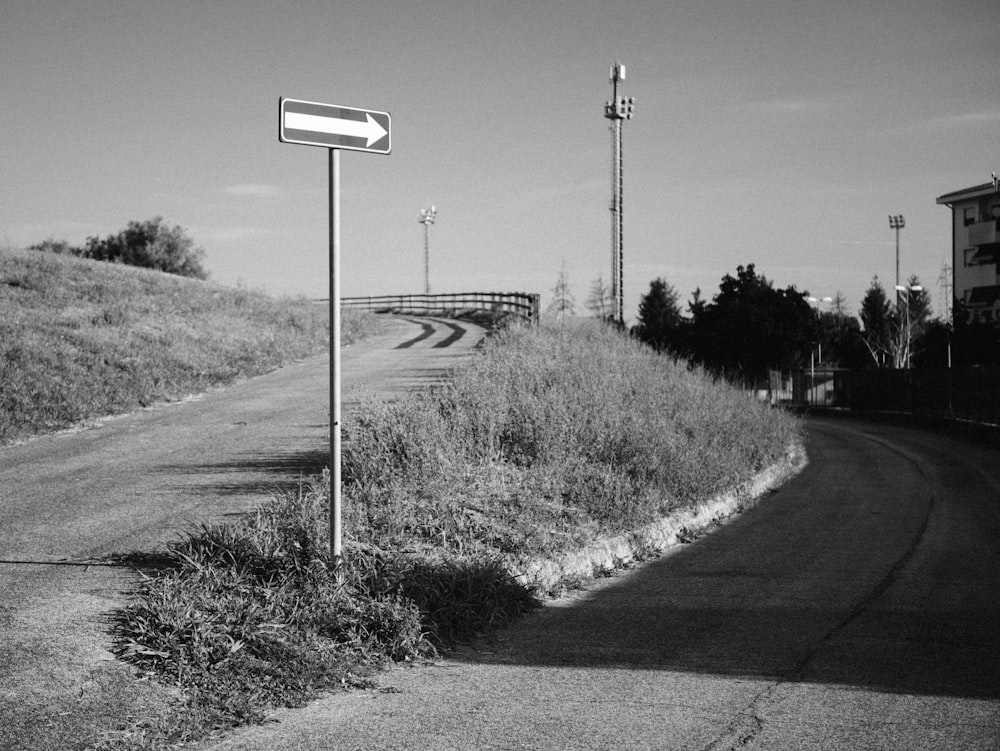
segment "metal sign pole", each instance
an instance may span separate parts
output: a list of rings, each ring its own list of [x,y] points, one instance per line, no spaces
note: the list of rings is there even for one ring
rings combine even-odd
[[[329,262],[330,376],[330,559],[334,567],[339,569],[342,561],[341,490],[341,367],[340,360],[341,338],[340,283],[340,208],[339,203],[340,181],[340,154],[338,148],[329,148]]]
[[[279,102],[279,142],[328,148],[329,165],[329,313],[330,335],[330,480],[329,544],[331,565],[338,569],[342,562],[341,488],[341,360],[340,231],[340,149],[372,153],[389,154],[391,150],[391,116],[386,112],[280,97]]]

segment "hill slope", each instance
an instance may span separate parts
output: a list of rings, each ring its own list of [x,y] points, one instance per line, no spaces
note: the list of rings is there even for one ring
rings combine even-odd
[[[69,426],[84,420],[132,410],[159,401],[172,400],[267,371],[328,347],[329,335],[326,309],[303,299],[275,299],[259,292],[231,288],[150,270],[47,253],[0,249],[0,445]]]

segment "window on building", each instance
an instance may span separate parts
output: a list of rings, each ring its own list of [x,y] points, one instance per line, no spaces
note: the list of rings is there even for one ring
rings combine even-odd
[[[977,248],[968,248],[964,250],[964,266],[968,267],[978,265],[979,263],[976,257],[978,250]]]
[[[971,207],[963,209],[963,226],[968,226],[976,222],[976,211],[975,207]]]

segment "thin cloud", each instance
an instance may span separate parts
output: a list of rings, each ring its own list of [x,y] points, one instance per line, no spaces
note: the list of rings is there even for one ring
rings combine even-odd
[[[273,231],[264,228],[249,226],[225,226],[223,227],[198,227],[192,229],[192,235],[202,242],[225,244],[230,243],[241,243],[260,240],[269,236]]]
[[[2,238],[4,243],[16,246],[27,246],[46,239],[66,240],[72,243],[83,241],[85,237],[102,235],[111,232],[114,228],[110,226],[105,227],[94,223],[67,221],[54,221],[49,223],[14,223],[3,228]]]
[[[222,191],[228,195],[248,197],[275,197],[281,195],[281,189],[277,186],[267,184],[253,183],[243,183],[227,186]]]
[[[971,112],[942,116],[928,119],[922,122],[925,127],[936,128],[943,128],[961,127],[969,125],[982,125],[1000,124],[1000,110],[993,110],[991,111]]]
[[[835,105],[831,99],[820,100],[816,99],[775,99],[773,100],[761,100],[738,106],[740,110],[747,111],[752,111],[775,114],[809,114],[825,112]]]

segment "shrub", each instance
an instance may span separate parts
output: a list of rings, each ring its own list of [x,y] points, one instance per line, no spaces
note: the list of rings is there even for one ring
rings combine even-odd
[[[81,249],[70,246],[68,242],[64,240],[56,240],[50,238],[30,246],[28,249],[38,251],[59,254],[71,254],[80,255]]]
[[[116,262],[158,270],[173,274],[205,280],[208,274],[202,265],[204,251],[196,246],[183,227],[178,225],[168,226],[160,216],[142,222],[132,221],[124,230],[115,235],[109,235],[103,240],[96,237],[88,237],[86,246],[77,254],[96,260]]]

